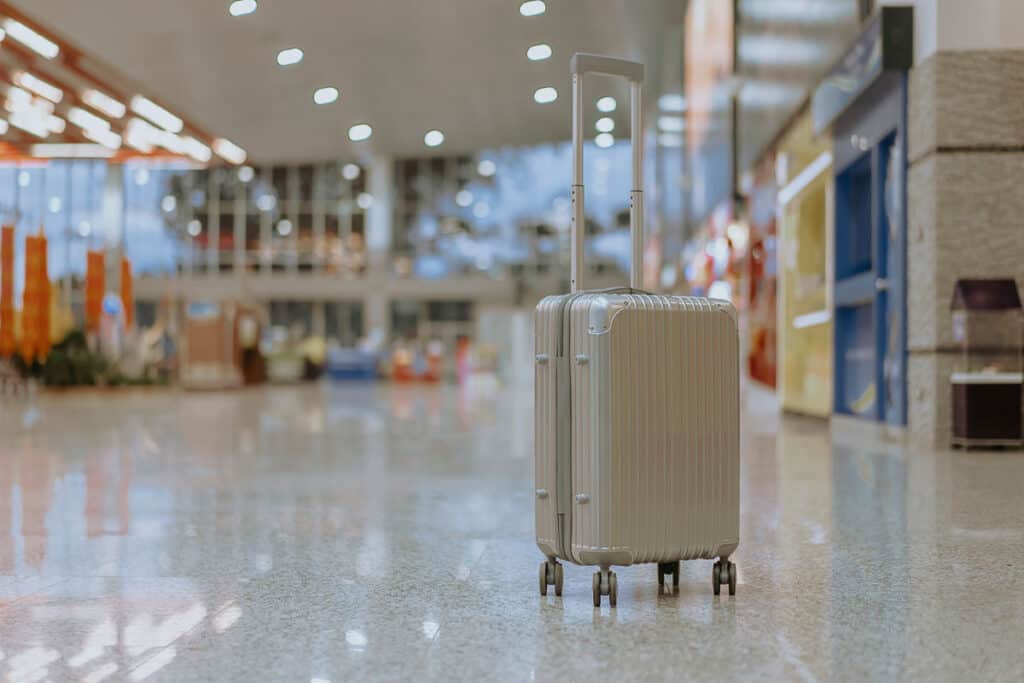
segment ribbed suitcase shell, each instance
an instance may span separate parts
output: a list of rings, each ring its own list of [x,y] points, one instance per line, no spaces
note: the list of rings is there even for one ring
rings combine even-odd
[[[535,437],[536,459],[536,530],[538,547],[547,555],[580,564],[608,566],[729,556],[737,546],[739,531],[739,358],[735,308],[727,302],[700,298],[616,293],[585,293],[544,298],[536,309]],[[559,395],[568,389],[570,394],[559,416]],[[563,307],[570,319],[565,325]]]

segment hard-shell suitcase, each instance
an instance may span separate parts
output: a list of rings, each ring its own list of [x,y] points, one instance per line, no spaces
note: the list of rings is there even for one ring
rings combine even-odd
[[[545,297],[536,308],[535,422],[536,542],[547,559],[540,565],[539,585],[542,596],[553,585],[557,596],[562,592],[563,570],[559,560],[598,567],[592,583],[595,607],[606,594],[612,607],[617,601],[616,574],[609,567],[656,562],[661,586],[669,574],[678,586],[680,560],[718,558],[711,574],[714,594],[727,584],[730,596],[736,592],[736,567],[729,559],[739,542],[739,360],[736,311],[729,302],[704,298],[654,295],[639,291],[643,240],[641,87],[644,66],[617,59],[577,53],[573,58],[573,150],[571,294]],[[591,72],[623,76],[631,83],[633,180],[631,195],[631,288],[586,292],[582,285],[583,224],[582,119],[581,97],[583,74]]]

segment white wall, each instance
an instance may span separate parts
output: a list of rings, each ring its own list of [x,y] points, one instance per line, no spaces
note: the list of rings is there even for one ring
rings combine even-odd
[[[993,49],[1024,49],[1024,0],[922,0],[898,2],[894,0],[885,4],[913,4],[915,8],[915,62],[920,63],[937,51]]]

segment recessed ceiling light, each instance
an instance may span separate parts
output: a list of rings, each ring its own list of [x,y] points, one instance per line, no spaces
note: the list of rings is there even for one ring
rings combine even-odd
[[[134,180],[137,186],[145,186],[149,181],[149,171],[145,167],[137,169],[134,175]]]
[[[614,137],[609,133],[601,133],[596,136],[595,141],[598,147],[602,148],[606,148],[611,147],[614,143]]]
[[[424,142],[427,147],[436,147],[442,144],[445,138],[444,134],[439,130],[434,129],[427,132],[424,137]]]
[[[456,195],[455,201],[457,205],[464,208],[472,205],[474,197],[472,193],[468,190],[461,190]]]
[[[277,223],[276,228],[277,232],[282,236],[287,236],[291,233],[293,229],[293,225],[291,221],[287,219],[282,219]]]
[[[488,159],[479,161],[477,169],[480,176],[489,177],[494,175],[496,171],[496,164],[492,161]]]
[[[323,87],[316,90],[313,95],[313,99],[316,104],[329,104],[335,102],[339,97],[339,92],[337,88],[331,87]]]
[[[678,133],[684,131],[685,123],[683,117],[679,116],[671,116],[663,115],[658,117],[658,126],[662,131]]]
[[[239,180],[243,183],[247,183],[251,181],[255,177],[255,173],[254,169],[250,166],[244,166],[238,169],[238,176]]]
[[[164,212],[169,213],[175,211],[176,207],[176,198],[172,195],[167,195],[163,197],[161,203],[161,207]]]
[[[530,16],[537,16],[546,12],[546,4],[541,0],[528,0],[520,5],[520,11],[521,15],[529,17]]]
[[[347,163],[342,169],[342,175],[344,179],[351,181],[359,177],[361,170],[359,166],[353,163]]]
[[[302,50],[298,48],[289,48],[280,51],[277,56],[277,63],[282,66],[288,66],[296,64],[303,60],[304,54]]]
[[[194,219],[189,222],[187,226],[187,230],[188,234],[194,237],[198,236],[202,230],[202,224],[198,219]]]
[[[602,117],[596,121],[595,127],[598,132],[605,133],[609,133],[615,129],[615,123],[613,119],[609,117]]]
[[[53,59],[58,56],[60,49],[57,44],[20,22],[13,19],[5,19],[2,26],[7,35],[26,46],[47,59]]]
[[[486,218],[490,214],[491,210],[490,205],[486,202],[479,202],[473,206],[473,215],[478,218]]]
[[[88,220],[84,220],[79,223],[78,230],[78,234],[82,237],[88,237],[91,233],[91,224]]]
[[[613,97],[605,96],[597,100],[596,106],[599,111],[607,113],[615,111],[617,107],[617,102]]]
[[[172,133],[180,133],[183,128],[183,120],[145,97],[141,95],[135,95],[130,102],[130,106],[133,112],[142,116]]]
[[[48,206],[50,212],[56,214],[60,212],[62,207],[62,202],[61,198],[57,196],[54,196],[49,199]]]
[[[361,192],[357,197],[357,204],[360,209],[367,210],[372,206],[374,199],[372,195],[365,192]]]
[[[364,123],[354,125],[349,129],[348,134],[350,140],[358,142],[366,140],[370,138],[372,134],[372,127],[369,125]]]
[[[18,183],[19,187],[24,188],[30,187],[31,179],[31,174],[27,171],[23,170],[19,172],[18,179]]]
[[[686,107],[686,100],[681,94],[669,94],[660,95],[658,102],[659,107],[662,111],[676,113],[681,113],[685,111]]]
[[[550,45],[542,43],[529,47],[526,53],[529,60],[534,61],[540,61],[550,58],[552,54],[552,50]]]
[[[534,100],[538,103],[544,104],[552,102],[556,100],[558,95],[557,91],[554,87],[546,86],[535,91],[534,96]]]
[[[126,113],[127,109],[125,105],[119,101],[95,89],[91,89],[83,92],[82,97],[84,103],[105,114],[113,118],[118,119],[122,118]]]
[[[236,0],[229,5],[229,13],[235,17],[247,15],[255,12],[257,8],[257,4],[256,0]]]

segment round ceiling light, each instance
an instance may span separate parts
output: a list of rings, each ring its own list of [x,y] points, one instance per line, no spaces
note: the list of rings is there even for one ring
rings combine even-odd
[[[556,89],[554,87],[546,86],[535,91],[534,95],[534,99],[537,103],[544,104],[554,102],[557,98],[558,94]]]
[[[355,142],[368,140],[372,135],[372,127],[367,124],[363,123],[354,125],[349,129],[348,134],[350,140]]]
[[[289,48],[280,51],[277,56],[277,63],[281,66],[290,66],[301,62],[304,57],[304,52],[298,48]]]
[[[490,177],[494,175],[496,171],[496,164],[492,161],[488,159],[483,159],[478,164],[477,170],[479,174],[484,177]]]
[[[435,147],[439,146],[444,142],[445,138],[444,134],[439,130],[434,129],[427,132],[424,137],[424,142],[427,147]]]
[[[359,177],[361,170],[359,166],[353,163],[344,164],[342,171],[342,175],[345,180],[352,181]]]
[[[599,148],[606,148],[611,147],[614,143],[614,137],[609,133],[601,133],[595,137],[595,142]]]
[[[337,88],[331,87],[323,87],[316,90],[313,95],[313,99],[316,104],[328,104],[333,103],[339,99],[339,92]]]
[[[617,107],[617,102],[613,97],[605,96],[598,99],[596,105],[598,110],[605,113],[609,113],[615,111]]]
[[[534,61],[538,61],[545,60],[551,57],[552,51],[550,45],[542,43],[529,47],[526,53],[529,60]]]
[[[545,13],[546,9],[546,4],[541,0],[527,0],[526,2],[522,2],[519,10],[522,16],[530,17],[531,16],[537,16]]]
[[[603,133],[609,133],[613,131],[615,127],[615,123],[613,119],[609,117],[602,117],[596,121],[595,126],[597,131]]]
[[[255,12],[257,8],[257,4],[256,0],[236,0],[230,3],[229,8],[229,13],[235,17],[247,15]]]

